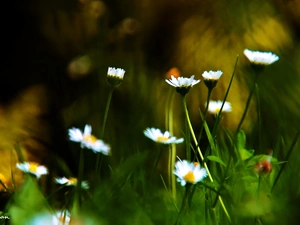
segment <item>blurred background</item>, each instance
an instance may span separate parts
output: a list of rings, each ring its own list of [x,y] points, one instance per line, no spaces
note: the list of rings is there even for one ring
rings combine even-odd
[[[223,70],[223,75],[212,94],[211,100],[220,100],[224,97],[234,66],[238,54],[239,60],[235,77],[228,98],[232,105],[233,111],[223,117],[222,126],[234,131],[241,117],[254,78],[243,52],[245,48],[262,51],[271,51],[279,56],[280,60],[267,68],[258,81],[263,132],[262,147],[256,152],[266,154],[268,149],[273,149],[276,156],[282,159],[286,155],[287,147],[299,128],[300,64],[300,2],[295,0],[252,1],[174,0],[153,1],[147,0],[108,0],[104,1],[92,0],[30,0],[30,1],[5,2],[0,15],[2,40],[0,95],[0,172],[8,186],[11,186],[10,175],[12,170],[16,175],[17,183],[21,182],[21,173],[15,169],[15,164],[18,160],[15,150],[16,144],[20,145],[27,160],[39,162],[49,167],[54,174],[77,174],[79,146],[68,141],[68,129],[74,126],[83,129],[85,124],[92,124],[94,136],[99,136],[109,89],[106,79],[108,66],[119,67],[126,70],[124,81],[114,92],[105,132],[104,140],[112,146],[112,157],[103,159],[112,165],[116,165],[123,159],[137,152],[150,151],[155,145],[143,136],[143,130],[149,127],[158,127],[165,131],[165,108],[170,87],[165,81],[171,68],[175,67],[179,69],[181,76],[189,77],[194,74],[196,79],[200,79],[203,72],[207,70]],[[192,122],[197,132],[201,124],[198,107],[204,110],[207,92],[205,85],[201,82],[193,88],[187,97]],[[257,122],[255,100],[242,128],[246,132],[250,147],[257,148]],[[300,178],[298,162],[300,153],[294,151],[289,173],[286,177],[296,181],[289,184],[293,200],[299,197],[298,182]],[[181,138],[184,128],[184,117],[180,97],[176,95],[174,99],[174,135]],[[87,152],[86,161],[93,162],[94,158],[93,153]],[[212,124],[214,120],[212,115],[208,119]],[[86,167],[87,172],[93,168]],[[185,149],[181,146],[179,152]]]

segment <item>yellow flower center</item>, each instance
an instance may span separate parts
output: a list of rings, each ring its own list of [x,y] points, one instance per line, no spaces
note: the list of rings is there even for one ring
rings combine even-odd
[[[191,171],[190,171],[183,177],[184,179],[184,180],[190,183],[194,183],[195,181],[195,177],[193,172]]]
[[[220,107],[216,107],[215,112],[216,114],[219,113],[221,108]]]
[[[77,183],[77,178],[70,178],[69,180],[69,184],[72,185],[76,185]]]
[[[95,136],[91,135],[85,135],[83,138],[84,141],[92,143],[96,143],[97,139],[98,140]]]
[[[169,138],[168,138],[164,136],[159,136],[157,139],[158,142],[163,142],[168,141]]]
[[[30,163],[29,166],[29,171],[35,173],[37,172],[37,169],[39,165],[36,163]]]

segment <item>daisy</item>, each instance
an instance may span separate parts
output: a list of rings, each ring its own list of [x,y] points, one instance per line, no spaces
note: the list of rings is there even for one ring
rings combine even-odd
[[[218,79],[222,76],[223,72],[219,70],[217,71],[208,71],[210,72],[205,71],[202,75],[204,79],[205,80],[211,80],[215,81],[220,80]]]
[[[199,163],[191,163],[186,160],[180,160],[175,163],[175,171],[172,172],[177,176],[177,181],[181,183],[182,186],[185,186],[187,182],[188,183],[195,184],[199,182],[204,179],[207,175],[206,171],[204,168],[200,168],[200,167]]]
[[[110,151],[110,147],[101,140],[97,139],[96,137],[91,134],[92,130],[91,126],[86,124],[83,134],[81,130],[77,128],[73,128],[69,129],[69,136],[70,140],[76,142],[80,142],[82,148],[85,147],[92,150],[92,151],[96,153],[99,152],[103,153],[104,155],[108,155]]]
[[[124,74],[125,74],[125,70],[120,68],[108,67],[107,76],[107,80],[110,85],[115,86],[119,85],[123,80]]]
[[[201,81],[199,80],[195,80],[193,74],[190,78],[182,77],[175,78],[172,74],[171,79],[166,79],[165,81],[170,85],[175,87],[177,92],[184,96],[186,94],[189,92],[189,89]]]
[[[208,111],[211,113],[216,115],[220,112],[221,108],[221,107],[223,103],[222,101],[211,101],[209,102]],[[231,103],[227,102],[225,102],[223,108],[222,107],[222,112],[231,112],[232,110]]]
[[[279,57],[277,55],[270,52],[265,52],[253,51],[246,49],[244,51],[245,56],[248,58],[251,63],[255,65],[266,66],[271,64],[279,60]]]
[[[144,132],[145,136],[146,136],[156,142],[166,144],[176,144],[181,143],[185,140],[183,138],[177,139],[176,137],[172,137],[170,136],[170,132],[166,131],[163,134],[160,129],[154,128],[147,128]]]
[[[21,163],[17,163],[16,166],[16,167],[25,173],[29,173],[35,175],[38,179],[42,176],[40,175],[46,175],[48,172],[47,168],[44,166],[38,164],[34,162],[25,162]]]
[[[223,73],[223,72],[219,70],[217,71],[208,71],[210,72],[205,71],[202,75],[204,79],[204,82],[208,89],[211,90],[216,86],[219,79]]]
[[[71,186],[76,186],[77,184],[77,180],[78,182],[77,178],[72,178],[74,177],[67,179],[69,178],[63,177],[59,178],[55,178],[55,182],[62,185]],[[88,183],[86,181],[82,181],[81,186],[84,189],[88,189],[89,187]]]

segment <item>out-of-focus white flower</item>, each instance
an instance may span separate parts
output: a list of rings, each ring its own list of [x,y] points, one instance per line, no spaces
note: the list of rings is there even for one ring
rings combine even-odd
[[[189,78],[183,77],[179,77],[175,78],[172,74],[171,79],[166,79],[165,81],[170,85],[175,87],[177,92],[181,94],[182,96],[186,95],[189,91],[189,89],[201,81],[199,80],[195,80],[193,75]]]
[[[17,163],[16,166],[16,167],[25,173],[29,173],[35,175],[38,179],[42,176],[40,175],[46,175],[48,172],[47,168],[44,166],[38,164],[34,162],[25,162],[21,163]]]
[[[53,215],[52,219],[53,225],[69,225],[71,220],[71,216],[69,211],[65,210],[63,211],[56,211],[56,215]]]
[[[107,80],[110,85],[115,86],[119,85],[123,80],[125,72],[125,70],[120,68],[108,67],[107,78]]]
[[[147,128],[144,132],[145,136],[146,136],[152,140],[159,143],[168,144],[176,144],[181,143],[185,140],[182,138],[178,139],[175,137],[171,137],[170,133],[167,131],[166,130],[163,134],[160,129],[154,128]]]
[[[279,57],[271,52],[267,52],[253,51],[246,49],[244,51],[245,56],[248,58],[251,63],[257,65],[266,66],[271,64],[279,60]]]
[[[217,71],[208,71],[210,72],[205,71],[202,75],[205,81],[206,80],[218,80],[221,76],[223,73],[223,72],[219,70]]]
[[[177,181],[181,183],[182,186],[185,186],[187,182],[188,183],[195,184],[199,182],[204,179],[207,175],[207,173],[205,169],[204,168],[200,168],[200,166],[198,162],[194,163],[189,162],[186,160],[180,160],[175,163],[175,171],[173,172],[177,177]]]
[[[65,177],[60,177],[62,178],[55,178],[55,182],[62,185],[71,186],[76,186],[78,181],[77,178],[69,178],[69,179]],[[88,189],[89,187],[88,182],[86,181],[82,181],[81,183],[81,187],[84,189]]]
[[[108,155],[110,151],[110,147],[101,140],[97,139],[96,137],[91,134],[92,130],[91,126],[90,125],[86,125],[83,133],[80,129],[76,128],[73,128],[69,129],[69,134],[70,140],[75,142],[79,142],[81,143],[81,147],[85,147],[89,149],[90,149],[96,153],[100,152],[104,154],[104,155]]]
[[[223,102],[221,101],[210,101],[209,104],[208,108],[208,112],[209,112],[216,115],[219,113]],[[231,112],[232,110],[231,103],[229,102],[225,102],[223,108],[222,107],[222,112]]]

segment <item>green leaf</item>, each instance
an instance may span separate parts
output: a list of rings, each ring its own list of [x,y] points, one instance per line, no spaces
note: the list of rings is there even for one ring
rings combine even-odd
[[[246,160],[252,157],[254,153],[254,150],[247,150],[243,148],[238,150],[240,151],[239,152],[242,160]]]
[[[240,151],[240,149],[244,149],[246,142],[246,138],[245,133],[241,130],[240,130],[237,137],[237,147]]]
[[[226,167],[226,165],[219,157],[215,156],[214,156],[210,155],[212,156],[207,156],[207,158],[211,161],[217,162]]]
[[[21,187],[15,194],[13,198],[13,203],[9,207],[9,211],[12,220],[12,224],[29,224],[28,221],[37,214],[42,214],[50,212],[50,208],[46,200],[40,190],[37,184],[36,180],[28,176],[27,177],[24,183]]]

